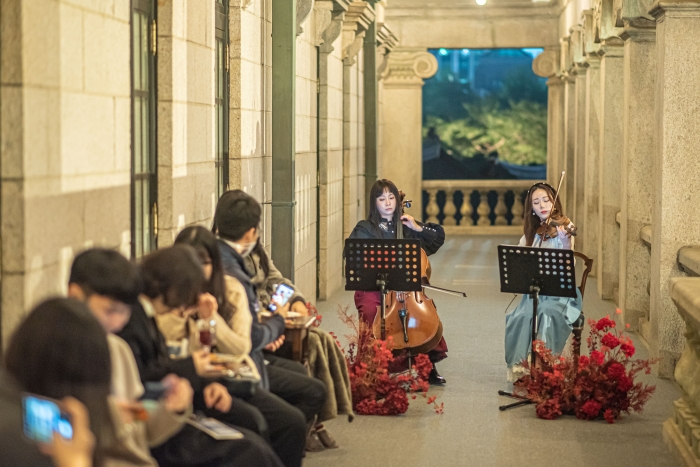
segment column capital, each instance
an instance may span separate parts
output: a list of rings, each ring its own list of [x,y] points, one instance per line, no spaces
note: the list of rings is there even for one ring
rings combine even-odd
[[[297,26],[296,35],[298,36],[302,34],[304,30],[302,27],[302,25],[306,20],[314,8],[314,0],[296,0],[296,28]]]
[[[419,87],[423,85],[423,80],[431,77],[437,72],[438,66],[436,58],[425,49],[419,48],[401,48],[395,48],[389,56],[387,70],[384,80],[385,86],[400,87]]]
[[[316,0],[314,7],[316,14],[316,45],[319,46],[322,53],[331,53],[334,49],[332,45],[342,32],[342,27],[345,14],[349,7],[349,2],[346,0]]]
[[[380,23],[377,34],[377,52],[378,56],[377,71],[378,79],[382,80],[387,69],[389,54],[395,49],[399,42],[399,40],[391,30],[385,23]]]
[[[676,0],[672,1],[660,0],[655,0],[649,12],[649,14],[655,18],[657,22],[665,16],[681,17],[688,16],[696,17],[700,8],[700,1],[696,0]]]
[[[347,12],[344,13],[345,18],[342,25],[343,49],[343,61],[346,66],[352,66],[355,62],[355,58],[362,47],[365,34],[369,26],[375,19],[375,11],[370,2],[360,1],[353,1],[349,3]]]
[[[558,48],[547,48],[532,61],[532,69],[535,74],[541,77],[550,78],[556,75],[560,69],[560,52]]]
[[[560,76],[552,76],[547,80],[546,85],[549,87],[561,86],[564,85],[564,81],[562,77]]]

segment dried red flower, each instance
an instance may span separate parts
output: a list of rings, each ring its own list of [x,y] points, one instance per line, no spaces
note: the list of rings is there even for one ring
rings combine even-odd
[[[617,347],[620,343],[619,339],[615,336],[609,332],[603,336],[601,340],[602,344],[610,349],[613,349]]]
[[[631,342],[625,342],[627,343],[622,343],[620,347],[621,351],[625,354],[626,357],[630,358],[635,355],[636,350],[634,346]]]
[[[615,328],[616,324],[615,321],[606,316],[606,317],[599,319],[595,325],[596,330],[600,331],[604,331],[608,329],[609,328]]]

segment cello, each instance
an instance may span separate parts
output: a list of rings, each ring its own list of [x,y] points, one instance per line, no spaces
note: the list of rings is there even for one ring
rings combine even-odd
[[[400,353],[406,350],[411,357],[419,354],[426,353],[435,348],[442,338],[443,328],[434,303],[424,292],[416,291],[407,292],[395,291],[389,291],[386,297],[384,314],[380,308],[375,317],[372,328],[374,337],[381,340],[385,336],[392,336],[394,353]],[[430,287],[430,263],[426,252],[421,247],[421,282],[424,287]],[[404,207],[410,207],[410,200],[405,201],[405,194],[400,191],[402,216]],[[396,227],[397,239],[403,239],[403,225],[400,221]]]

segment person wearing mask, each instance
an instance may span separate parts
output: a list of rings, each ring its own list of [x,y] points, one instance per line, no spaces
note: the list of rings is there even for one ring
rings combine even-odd
[[[261,323],[258,315],[260,307],[256,289],[245,267],[245,259],[254,249],[259,236],[258,226],[261,220],[261,207],[257,201],[240,190],[234,190],[225,194],[219,201],[216,208],[215,219],[219,239],[218,243],[224,271],[242,284],[246,292],[250,312],[253,317],[251,331],[252,357],[260,373],[263,387],[301,410],[305,415],[307,422],[307,432],[310,433],[315,423],[316,417],[324,405],[327,395],[326,387],[319,381],[306,375],[306,370],[298,363],[289,361],[276,363],[270,358],[270,365],[266,364],[263,350],[276,351],[283,341],[285,326],[284,318],[286,308],[281,309],[265,322]]]
[[[204,279],[196,254],[191,247],[176,246],[151,253],[142,260],[141,271],[143,282],[143,292],[133,306],[127,323],[118,335],[130,346],[142,383],[160,381],[172,374],[186,378],[194,390],[194,410],[232,425],[229,415],[233,399],[224,385],[208,377],[216,367],[211,365],[208,352],[202,349],[186,358],[175,360],[169,357],[164,337],[158,329],[155,316],[170,313],[182,313],[198,305]],[[190,425],[186,425],[180,432],[165,443],[150,450],[160,465],[261,465],[278,466],[283,465],[267,443],[255,433],[238,426],[234,427],[245,434],[243,440],[217,441]]]

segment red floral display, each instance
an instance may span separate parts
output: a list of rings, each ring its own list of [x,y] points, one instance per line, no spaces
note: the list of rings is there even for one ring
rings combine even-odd
[[[393,415],[406,413],[409,403],[409,394],[414,401],[418,394],[427,399],[427,404],[432,405],[437,413],[443,413],[444,403],[437,404],[435,395],[428,397],[428,378],[432,365],[427,355],[419,355],[413,359],[412,370],[397,374],[392,373],[388,370],[398,362],[392,351],[392,340],[390,336],[385,342],[373,337],[370,327],[356,317],[349,314],[347,308],[341,308],[339,312],[341,319],[356,332],[348,337],[349,343],[348,349],[345,353],[350,377],[354,412],[363,415]]]
[[[617,331],[615,321],[608,316],[597,321],[589,320],[591,332],[587,340],[590,356],[555,357],[542,341],[535,341],[539,364],[533,376],[527,375],[515,383],[516,391],[535,402],[537,416],[544,419],[555,419],[564,414],[574,414],[578,419],[591,420],[604,419],[611,424],[624,413],[640,412],[655,390],[655,386],[635,381],[636,376],[643,372],[648,375],[655,360],[631,360],[635,353],[635,348],[630,338],[624,335],[625,331]]]
[[[315,317],[317,319],[316,320],[313,324],[313,326],[318,327],[321,325],[322,320],[322,316],[318,311],[316,307],[310,302],[307,302],[306,305],[308,311],[309,316]]]

